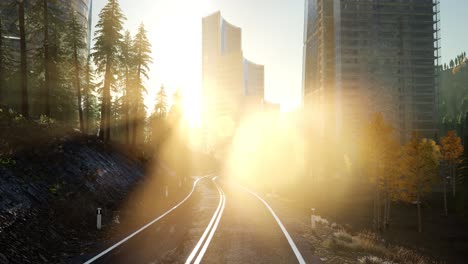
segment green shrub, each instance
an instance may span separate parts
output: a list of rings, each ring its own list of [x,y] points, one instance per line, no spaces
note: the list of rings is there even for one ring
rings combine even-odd
[[[16,163],[17,162],[13,159],[9,157],[2,157],[2,155],[0,155],[0,167],[10,167],[15,165]]]
[[[57,194],[60,190],[62,187],[62,185],[58,183],[55,184],[51,186],[49,186],[49,192],[53,194]]]
[[[36,122],[40,125],[45,127],[49,127],[53,126],[56,122],[55,120],[45,115],[41,115],[39,119]]]

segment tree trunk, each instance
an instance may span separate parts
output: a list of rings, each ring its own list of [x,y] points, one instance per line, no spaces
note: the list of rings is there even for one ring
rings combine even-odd
[[[453,196],[455,199],[456,193],[456,177],[455,168],[454,164],[451,164],[451,172],[452,178],[451,176],[452,182],[452,190]]]
[[[386,230],[388,229],[389,223],[389,219],[390,201],[389,196],[386,192],[385,197],[384,204],[383,221],[383,229]]]
[[[43,6],[44,40],[44,71],[45,75],[44,92],[44,96],[43,101],[45,105],[45,112],[44,112],[46,116],[50,117],[51,110],[50,107],[50,63],[51,61],[49,51],[49,35],[48,12],[48,0],[43,0]]]
[[[126,87],[124,101],[125,99],[124,106],[124,110],[125,118],[124,116],[125,128],[125,136],[126,144],[129,145],[130,143],[130,121],[129,117],[130,113],[130,102],[129,98],[130,90],[129,92],[130,87],[129,76],[129,71],[127,67],[126,72]]]
[[[111,79],[111,57],[109,53],[107,56],[107,60],[104,83],[102,103],[101,104],[101,121],[99,134],[99,138],[105,142],[109,142],[110,136],[110,89],[111,83],[110,85]]]
[[[78,56],[78,51],[75,43],[74,48],[74,57],[75,77],[75,82],[77,94],[78,104],[79,121],[80,127],[80,131],[84,132],[84,122],[82,104],[81,88],[80,83],[80,78],[79,80],[80,74],[80,70]]]
[[[378,229],[376,229],[380,232],[382,231],[382,227],[381,210],[381,205],[380,190],[378,186],[377,189],[377,225]]]
[[[4,67],[5,63],[3,60],[3,53],[4,55],[3,46],[3,24],[1,16],[0,17],[0,105],[3,101],[3,85],[5,80],[4,79]]]
[[[21,72],[20,76],[21,98],[22,99],[21,106],[21,110],[22,114],[25,118],[29,118],[28,85],[27,61],[26,41],[25,28],[25,16],[24,1],[20,1],[18,10],[19,16],[20,41],[20,72]]]
[[[137,141],[138,130],[139,118],[139,109],[138,100],[135,100],[135,104],[134,106],[135,112],[134,110],[133,125],[133,142],[132,144],[135,148]],[[137,76],[136,74],[137,79],[136,84],[138,87],[137,89],[139,90],[140,89],[141,81],[141,65],[140,63],[137,67]],[[139,96],[138,92],[135,96]]]
[[[421,203],[419,195],[417,197],[417,206],[418,222],[418,232],[422,233],[422,229],[421,212]]]
[[[443,179],[443,186],[444,184],[443,189],[444,189],[443,193],[444,207],[444,215],[447,216],[448,216],[447,199],[447,180],[445,179]]]
[[[90,72],[90,67],[89,56],[88,58],[86,68],[86,83],[84,91],[84,96],[85,100],[84,105],[85,103],[85,116],[84,129],[83,133],[87,134],[89,133],[90,119],[90,95],[90,91],[89,91],[91,83]]]
[[[387,226],[387,217],[386,219],[387,211],[387,199],[385,198],[383,202],[383,217],[382,222],[383,230],[386,230]]]
[[[374,229],[379,232],[380,232],[381,228],[381,221],[380,205],[381,207],[379,190],[378,186],[375,190],[374,195]]]
[[[111,81],[109,81],[109,86],[107,90],[107,100],[106,107],[107,105],[106,122],[107,122],[106,137],[107,138],[106,142],[110,142],[111,136],[111,106],[112,108],[111,96],[110,91]]]
[[[130,143],[130,117],[129,119],[130,111],[130,106],[128,98],[128,94],[125,95],[126,100],[125,105],[125,120],[124,118],[125,126],[125,136],[126,144],[129,145]]]
[[[138,128],[138,113],[139,107],[137,103],[134,107],[133,125],[132,142],[132,146],[135,147],[136,147],[137,140]]]
[[[390,223],[391,203],[392,203],[391,199],[388,199],[387,212],[386,219],[387,217],[387,230],[388,228]]]

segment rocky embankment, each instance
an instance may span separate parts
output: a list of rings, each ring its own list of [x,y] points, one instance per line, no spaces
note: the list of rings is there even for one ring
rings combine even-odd
[[[88,137],[77,134],[58,138],[53,143],[27,148],[9,157],[0,159],[0,263],[66,263],[75,255],[87,250],[99,237],[96,227],[96,208],[103,208],[103,225],[111,223],[113,217],[111,212],[117,208],[125,197],[137,183],[143,180],[143,167],[141,163],[113,147],[106,146],[94,137]]]

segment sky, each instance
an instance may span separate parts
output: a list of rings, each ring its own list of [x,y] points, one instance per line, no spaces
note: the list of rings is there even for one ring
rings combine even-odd
[[[256,63],[265,65],[265,96],[268,101],[282,104],[282,108],[286,110],[291,109],[298,105],[301,99],[304,13],[304,0],[120,0],[121,7],[127,18],[124,26],[134,35],[140,23],[144,23],[152,46],[152,54],[154,62],[151,67],[150,78],[147,83],[148,89],[146,104],[151,112],[153,106],[156,92],[163,83],[170,94],[179,87],[190,101],[192,111],[199,111],[201,91],[201,21],[203,17],[219,10],[224,18],[232,24],[242,28],[242,41],[244,57]],[[441,0],[442,62],[446,62],[463,51],[468,51],[468,36],[465,25],[467,21],[468,0]],[[99,12],[108,0],[93,0],[93,25],[97,22]]]

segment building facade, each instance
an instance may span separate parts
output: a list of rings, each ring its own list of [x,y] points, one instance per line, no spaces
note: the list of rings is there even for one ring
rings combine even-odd
[[[438,61],[438,0],[306,0],[305,13],[303,93],[303,102],[305,110],[320,113],[314,117],[320,125],[323,133],[332,131],[337,134],[357,135],[373,112],[382,112],[386,119],[392,123],[402,141],[406,141],[412,132],[416,131],[427,137],[434,137],[436,133],[436,104],[437,92],[436,65]]]
[[[243,99],[242,116],[246,116],[252,113],[260,111],[264,101],[264,65],[256,64],[244,58],[243,63]]]
[[[233,133],[243,113],[243,107],[246,101],[255,97],[263,101],[264,71],[263,66],[255,64],[243,58],[242,45],[242,33],[241,29],[229,23],[222,17],[219,11],[202,19],[202,116],[205,138],[205,144],[209,146],[213,146],[229,138]]]
[[[243,75],[244,79],[243,80],[244,96],[250,96],[260,98],[258,99],[263,100],[264,96],[264,65],[256,64],[244,58],[243,63],[243,68],[244,72]]]

